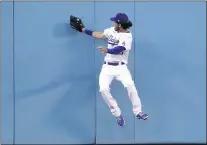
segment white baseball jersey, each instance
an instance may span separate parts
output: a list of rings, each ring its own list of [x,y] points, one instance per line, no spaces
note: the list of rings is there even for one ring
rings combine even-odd
[[[120,33],[122,32],[118,33],[119,32],[115,31],[114,27],[112,27],[105,29],[104,32],[105,37],[108,39],[108,49],[113,48],[117,46],[123,46],[127,49],[120,54],[111,54],[107,53],[104,59],[105,61],[110,62],[124,62],[126,65],[128,62],[129,52],[132,46],[132,35],[130,31],[127,33]]]

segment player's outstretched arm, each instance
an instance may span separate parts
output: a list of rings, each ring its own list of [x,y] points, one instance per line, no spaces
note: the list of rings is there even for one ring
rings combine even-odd
[[[84,33],[93,37],[97,39],[105,39],[105,37],[104,32],[97,32],[83,28],[82,31]]]

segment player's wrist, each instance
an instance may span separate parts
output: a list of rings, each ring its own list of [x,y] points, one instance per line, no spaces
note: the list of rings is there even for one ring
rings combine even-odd
[[[85,28],[82,28],[82,32],[85,32]]]
[[[91,30],[85,29],[84,33],[91,36],[93,35],[93,31]]]

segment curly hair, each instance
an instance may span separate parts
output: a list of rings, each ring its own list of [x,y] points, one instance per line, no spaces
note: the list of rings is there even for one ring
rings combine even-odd
[[[129,22],[123,23],[121,25],[123,29],[127,29],[131,27],[133,26],[131,25],[133,25],[131,21],[127,21]]]

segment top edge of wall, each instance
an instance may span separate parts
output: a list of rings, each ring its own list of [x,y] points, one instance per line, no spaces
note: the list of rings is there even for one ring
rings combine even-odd
[[[207,0],[0,0],[0,1],[5,2],[14,2],[12,1],[19,2],[68,2],[66,1],[71,2],[206,2]]]

